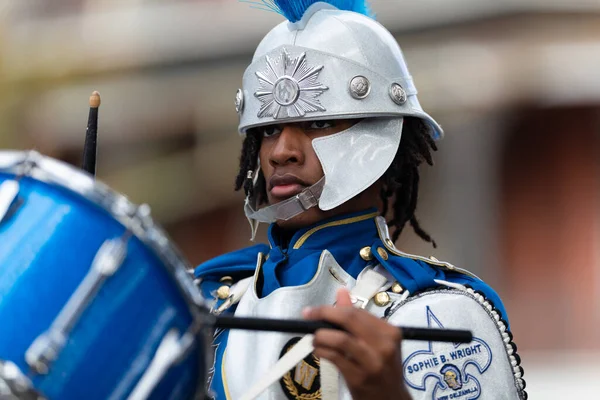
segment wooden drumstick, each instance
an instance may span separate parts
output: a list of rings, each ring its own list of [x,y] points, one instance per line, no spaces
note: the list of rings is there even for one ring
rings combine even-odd
[[[98,111],[101,101],[100,94],[95,90],[89,98],[89,103],[90,107],[84,147],[82,169],[94,176],[96,175],[97,138],[98,116]]]

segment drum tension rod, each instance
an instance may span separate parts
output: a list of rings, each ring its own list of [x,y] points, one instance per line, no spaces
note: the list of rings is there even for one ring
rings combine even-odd
[[[195,331],[198,329],[193,329],[180,336],[179,332],[174,327],[166,333],[158,347],[148,367],[126,400],[146,400],[170,368],[179,363],[195,343]]]
[[[46,332],[37,337],[27,350],[25,356],[28,365],[37,373],[46,374],[52,362],[57,359],[66,342],[71,331],[87,307],[93,300],[105,281],[116,272],[123,263],[126,257],[128,241],[132,234],[128,229],[121,237],[107,240],[101,246],[93,261],[90,269]]]

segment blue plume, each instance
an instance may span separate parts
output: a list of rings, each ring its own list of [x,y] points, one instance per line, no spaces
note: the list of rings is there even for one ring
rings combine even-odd
[[[291,22],[296,22],[301,19],[307,9],[313,4],[318,2],[322,2],[330,4],[341,10],[356,12],[373,18],[370,8],[365,0],[262,0],[258,1],[248,0],[241,0],[239,1],[253,4],[256,8],[268,11],[272,11],[281,14]]]

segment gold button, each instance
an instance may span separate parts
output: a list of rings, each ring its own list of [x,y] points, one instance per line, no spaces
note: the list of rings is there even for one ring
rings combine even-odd
[[[375,295],[374,300],[375,304],[380,307],[385,306],[390,303],[391,299],[387,292],[380,292]]]
[[[230,287],[226,285],[223,285],[217,289],[217,296],[218,298],[223,300],[228,298],[230,294]]]
[[[402,286],[398,283],[400,282],[394,282],[392,285],[391,289],[393,292],[398,294],[402,292],[403,290]]]
[[[384,248],[380,247],[378,247],[377,250],[378,253],[383,260],[388,260],[389,257],[387,252]]]
[[[223,276],[219,281],[219,282],[224,283],[231,285],[233,282],[233,278],[230,276]]]
[[[363,247],[359,252],[361,258],[366,261],[369,261],[373,259],[371,248],[367,246],[368,247]]]

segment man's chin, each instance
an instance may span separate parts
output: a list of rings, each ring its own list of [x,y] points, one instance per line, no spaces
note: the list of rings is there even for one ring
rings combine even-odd
[[[314,207],[294,217],[287,220],[277,220],[276,223],[279,227],[283,229],[290,230],[300,229],[307,226],[313,225],[323,218],[323,212],[318,207]]]

